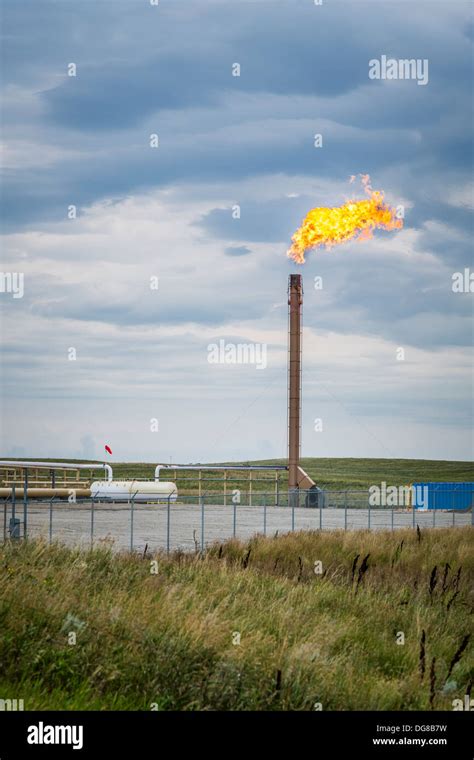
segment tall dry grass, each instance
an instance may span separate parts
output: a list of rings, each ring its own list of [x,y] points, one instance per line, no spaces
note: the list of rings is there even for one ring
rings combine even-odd
[[[306,710],[448,710],[471,689],[473,662],[470,634],[472,606],[473,528],[422,531],[294,533],[272,539],[258,537],[245,544],[234,540],[213,547],[203,556],[182,554],[147,556],[117,554],[105,548],[88,552],[32,541],[0,547],[0,698],[24,698],[26,709],[155,709]],[[70,633],[76,633],[76,643],[70,643]]]

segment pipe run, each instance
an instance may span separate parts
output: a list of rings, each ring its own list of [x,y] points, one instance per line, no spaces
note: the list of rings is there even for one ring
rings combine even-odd
[[[109,464],[103,463],[77,464],[78,463],[65,462],[26,461],[14,460],[0,460],[0,468],[17,469],[46,469],[50,470],[63,469],[70,469],[74,470],[87,469],[102,469],[106,471],[107,475],[107,481],[112,481],[113,477],[113,473],[112,468]]]
[[[159,482],[160,476],[160,472],[162,469],[167,470],[195,470],[199,471],[203,470],[220,471],[263,471],[267,470],[274,471],[285,471],[289,468],[285,465],[247,465],[217,465],[213,466],[201,465],[176,465],[170,464],[168,465],[158,464],[155,469],[155,480]]]

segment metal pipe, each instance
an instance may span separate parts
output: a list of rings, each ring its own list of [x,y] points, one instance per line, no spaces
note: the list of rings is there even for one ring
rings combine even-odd
[[[60,497],[67,498],[70,494],[71,489],[62,487],[50,488],[42,488],[28,487],[26,491],[28,498],[43,498]],[[8,498],[13,495],[14,488],[18,497],[24,497],[24,487],[13,486],[15,487],[4,487],[0,488],[0,498]],[[89,497],[91,494],[90,488],[85,488],[83,489],[74,489],[75,493],[77,497]]]
[[[260,465],[226,465],[212,466],[202,465],[190,465],[170,464],[168,465],[158,464],[155,469],[155,480],[160,480],[160,470],[193,470],[200,471],[204,470],[221,471],[225,471],[229,472],[236,471],[263,471],[267,470],[271,471],[280,470],[286,470],[289,468],[285,465]]]
[[[27,473],[29,468],[40,469],[47,469],[51,472],[52,488],[48,489],[49,493],[45,491],[38,495],[48,496],[52,491],[55,496],[55,469],[72,470],[76,470],[87,469],[91,470],[96,469],[103,469],[106,473],[106,478],[109,483],[113,480],[113,473],[111,465],[104,463],[96,463],[80,464],[68,462],[53,462],[55,463],[40,461],[0,460],[0,468],[6,468],[13,466],[23,468],[25,477],[24,478],[27,485],[28,477]],[[23,489],[23,497],[25,501],[28,495],[33,495],[27,487],[27,490]],[[0,489],[1,493],[5,489]]]
[[[288,291],[289,319],[289,346],[288,369],[288,467],[289,471],[288,482],[289,490],[298,489],[298,470],[300,454],[300,433],[301,393],[301,316],[303,297],[302,275],[292,274],[289,276]]]
[[[112,468],[109,464],[103,463],[85,463],[57,462],[35,461],[21,460],[0,460],[0,468],[5,468],[12,466],[24,469],[24,468],[53,469],[104,469],[107,471],[108,475],[112,473]]]

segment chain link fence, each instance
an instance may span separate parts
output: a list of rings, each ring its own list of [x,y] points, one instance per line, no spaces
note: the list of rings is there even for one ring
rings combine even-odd
[[[372,530],[410,528],[462,527],[474,524],[472,505],[465,509],[414,509],[404,506],[372,506],[367,490],[314,491],[280,492],[277,499],[274,492],[255,492],[251,494],[237,491],[227,497],[225,505],[222,494],[205,494],[201,496],[180,496],[177,501],[167,500],[157,503],[136,502],[133,498],[128,502],[100,501],[93,499],[78,499],[72,503],[54,498],[47,500],[26,500],[16,503],[10,499],[3,500],[3,541],[42,537],[47,540],[85,547],[108,544],[119,550],[142,551],[167,550],[202,551],[210,544],[234,538],[245,540],[257,534],[272,536],[303,530]]]

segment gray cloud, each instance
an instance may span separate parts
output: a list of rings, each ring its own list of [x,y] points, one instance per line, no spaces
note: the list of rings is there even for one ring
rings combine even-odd
[[[358,190],[346,184],[348,175],[367,171],[392,202],[406,204],[405,231],[396,235],[380,233],[369,243],[309,253],[305,270],[305,326],[318,341],[305,352],[305,400],[311,410],[305,424],[305,445],[317,450],[310,422],[323,409],[329,423],[324,451],[376,454],[357,421],[389,431],[392,449],[437,455],[470,455],[465,416],[470,390],[465,349],[472,341],[472,296],[451,292],[451,273],[471,264],[472,236],[472,96],[472,22],[469,2],[433,5],[420,1],[391,5],[389,24],[385,4],[333,2],[317,7],[306,0],[160,3],[158,8],[132,2],[63,3],[58,0],[24,3],[6,0],[3,5],[6,168],[1,182],[5,269],[25,271],[27,288],[21,302],[1,298],[4,375],[3,412],[16,415],[10,451],[25,451],[24,440],[31,440],[31,454],[46,453],[51,440],[66,440],[71,453],[85,452],[115,430],[116,439],[129,441],[129,454],[169,456],[168,443],[150,440],[146,426],[160,396],[167,399],[168,411],[161,407],[169,446],[196,460],[205,427],[209,457],[222,420],[238,416],[262,390],[264,398],[226,446],[227,456],[246,456],[269,455],[285,452],[285,398],[286,276],[295,269],[284,256],[292,233],[313,205],[337,205]],[[206,341],[216,338],[268,341],[274,359],[267,381],[241,369],[210,371],[206,361]],[[368,59],[381,56],[429,58],[430,82],[425,88],[413,82],[369,82]],[[27,433],[39,399],[48,411],[46,422]],[[403,368],[392,363],[395,346],[406,346],[408,359]],[[69,345],[77,346],[81,361],[74,365],[64,359]],[[154,298],[147,284],[151,275],[160,274],[160,291]],[[160,149],[149,148],[149,134],[159,133]],[[77,205],[78,220],[67,221],[68,205]],[[58,421],[61,415],[76,420],[77,431]],[[65,76],[68,62],[77,64],[77,78]],[[323,290],[312,289],[313,276],[323,276]],[[323,148],[313,147],[314,133],[323,134]],[[232,63],[241,63],[241,77],[232,77]],[[444,426],[443,441],[432,433],[438,423]],[[231,206],[241,206],[240,220],[232,219]],[[120,398],[128,398],[127,408],[117,415]],[[334,387],[342,408],[324,389]],[[54,417],[48,401],[60,404]]]
[[[224,251],[226,255],[231,256],[243,256],[247,255],[251,253],[251,249],[245,246],[227,246]]]

